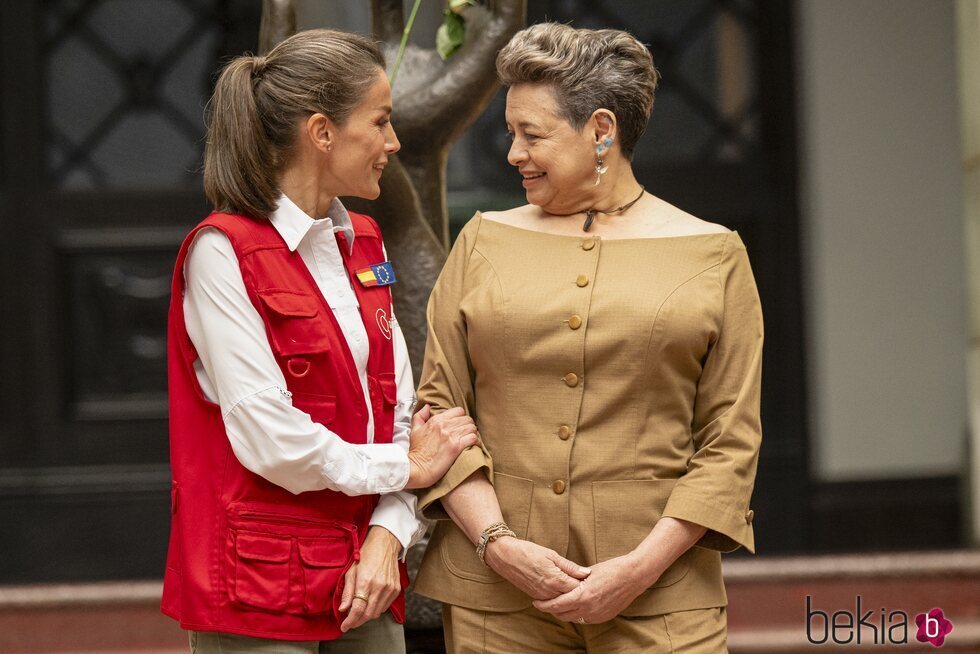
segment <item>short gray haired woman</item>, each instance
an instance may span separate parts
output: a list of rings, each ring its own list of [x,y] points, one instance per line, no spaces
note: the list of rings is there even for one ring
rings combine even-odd
[[[416,591],[442,601],[449,652],[629,652],[711,654],[726,652],[726,600],[719,553],[753,545],[751,498],[761,437],[759,406],[763,330],[760,304],[745,248],[736,232],[697,218],[646,192],[634,175],[630,160],[649,119],[658,77],[647,48],[626,32],[541,23],[518,33],[499,54],[496,67],[508,90],[506,120],[513,142],[507,160],[519,171],[529,204],[506,211],[479,213],[465,226],[429,299],[429,335],[419,397],[439,410],[462,405],[477,421],[484,447],[465,450],[440,482],[420,495],[420,507],[438,523],[416,583]]]

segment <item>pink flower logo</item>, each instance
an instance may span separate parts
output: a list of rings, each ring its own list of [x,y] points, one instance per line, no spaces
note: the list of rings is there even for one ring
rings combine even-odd
[[[939,608],[934,608],[927,613],[921,613],[915,616],[915,622],[918,627],[916,635],[916,640],[923,643],[927,642],[938,648],[943,645],[946,637],[953,629],[953,625],[949,620],[945,618],[943,611]]]

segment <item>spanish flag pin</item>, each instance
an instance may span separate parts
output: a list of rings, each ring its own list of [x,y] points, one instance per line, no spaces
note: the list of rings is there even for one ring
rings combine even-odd
[[[396,283],[396,278],[393,269],[389,261],[375,265],[355,271],[358,279],[364,287],[387,286]]]

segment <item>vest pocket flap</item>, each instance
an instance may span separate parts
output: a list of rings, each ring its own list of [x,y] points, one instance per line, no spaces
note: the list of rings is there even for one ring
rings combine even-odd
[[[236,535],[235,540],[236,554],[242,559],[281,563],[288,561],[291,549],[291,539],[287,537],[277,537],[272,535],[251,533],[239,531]]]
[[[330,348],[330,340],[328,334],[328,321],[319,317],[319,304],[317,299],[311,294],[282,291],[259,291],[258,294],[265,309],[266,324],[273,349],[280,357],[290,357],[328,352]],[[289,374],[302,378],[309,370],[309,361],[303,360],[290,361]]]
[[[286,291],[258,291],[259,296],[265,306],[274,313],[284,316],[295,317],[313,317],[317,314],[319,309],[317,300],[313,295]]]
[[[338,567],[346,565],[351,557],[351,544],[346,538],[324,538],[322,539],[299,539],[298,544],[300,557],[305,564],[314,567]]]
[[[397,398],[397,385],[394,373],[381,373],[376,376],[376,382],[383,398],[390,405],[395,405]]]

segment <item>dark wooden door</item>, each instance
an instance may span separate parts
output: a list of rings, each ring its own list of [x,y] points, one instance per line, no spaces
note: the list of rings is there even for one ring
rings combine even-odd
[[[182,235],[207,213],[199,173],[204,127],[203,110],[220,58],[256,47],[260,6],[257,2],[202,0],[49,0],[0,4],[3,81],[0,103],[0,198],[2,342],[0,349],[0,525],[0,582],[147,577],[161,577],[168,532],[169,474],[167,464],[166,317],[173,260]]]

